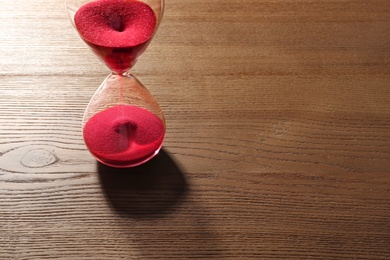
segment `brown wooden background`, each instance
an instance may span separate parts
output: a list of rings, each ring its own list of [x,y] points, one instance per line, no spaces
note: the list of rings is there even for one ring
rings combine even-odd
[[[116,170],[97,164],[84,146],[80,128],[83,112],[93,93],[109,72],[77,36],[66,16],[65,3],[59,0],[0,0],[0,259],[272,259],[390,259],[390,1],[383,0],[166,0],[166,13],[157,35],[132,72],[149,88],[165,111],[168,126],[166,142],[159,156],[141,167],[124,170]]]

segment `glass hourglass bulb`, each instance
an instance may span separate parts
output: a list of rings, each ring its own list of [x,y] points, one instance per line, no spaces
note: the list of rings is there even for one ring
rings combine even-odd
[[[112,72],[103,82],[91,99],[86,109],[82,123],[84,142],[91,153],[96,159],[104,164],[115,167],[130,167],[139,165],[154,157],[161,149],[165,136],[165,120],[163,112],[157,102],[151,94],[129,71],[149,44],[157,29],[163,13],[163,0],[66,0],[68,14],[72,24],[80,36],[92,50],[107,66]]]

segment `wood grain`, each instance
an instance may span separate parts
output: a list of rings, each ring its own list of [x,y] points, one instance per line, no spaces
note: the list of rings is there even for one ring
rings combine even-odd
[[[55,0],[0,0],[0,259],[306,259],[390,259],[390,6],[387,0],[309,0],[303,1],[239,0],[167,0],[163,22],[154,40],[132,71],[153,93],[163,109],[167,120],[167,135],[163,150],[156,158],[141,167],[119,170],[97,164],[84,145],[81,132],[81,120],[88,101],[109,72],[90,52],[71,27],[66,14],[64,1]]]

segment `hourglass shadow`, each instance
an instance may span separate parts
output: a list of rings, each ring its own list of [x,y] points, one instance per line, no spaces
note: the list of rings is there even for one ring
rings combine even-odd
[[[121,169],[117,168],[113,168],[99,163],[98,166],[99,179],[107,200],[111,207],[119,214],[136,218],[148,218],[161,217],[174,211],[175,209],[185,196],[188,190],[188,185],[184,174],[170,156],[162,149],[158,155],[148,162],[138,167]]]

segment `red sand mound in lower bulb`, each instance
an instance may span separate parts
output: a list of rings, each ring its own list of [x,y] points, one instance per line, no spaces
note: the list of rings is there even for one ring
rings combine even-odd
[[[94,156],[101,162],[112,166],[121,167],[135,166],[144,162],[153,157],[160,150],[165,134],[165,129],[162,120],[147,110],[135,106],[125,105],[117,105],[96,114],[88,120],[83,130],[84,139],[87,147]]]
[[[113,70],[119,73],[125,72],[133,66],[137,57],[146,47],[153,35],[156,27],[156,16],[153,10],[146,4],[137,0],[97,0],[83,5],[76,13],[74,19],[76,28],[80,35],[93,50]]]

